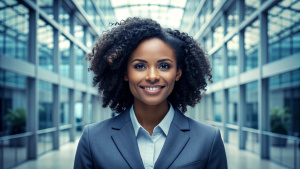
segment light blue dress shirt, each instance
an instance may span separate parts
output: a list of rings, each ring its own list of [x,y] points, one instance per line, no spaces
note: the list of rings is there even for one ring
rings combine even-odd
[[[174,115],[174,109],[170,103],[169,102],[170,107],[168,112],[162,121],[154,128],[152,136],[140,125],[136,117],[133,107],[133,104],[130,110],[130,116],[134,129],[140,153],[145,169],[153,169],[156,161],[161,151],[169,131],[170,125],[173,119]]]

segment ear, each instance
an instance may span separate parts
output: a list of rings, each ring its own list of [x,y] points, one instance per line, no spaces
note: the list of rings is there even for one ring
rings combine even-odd
[[[128,81],[129,79],[128,80],[128,75],[126,71],[124,74],[124,81]]]
[[[176,80],[177,82],[180,78],[182,74],[182,70],[180,69],[178,69],[176,75]]]

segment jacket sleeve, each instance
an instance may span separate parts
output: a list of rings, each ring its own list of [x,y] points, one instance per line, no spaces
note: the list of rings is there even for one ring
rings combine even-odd
[[[89,138],[89,126],[87,125],[84,129],[83,133],[79,141],[75,157],[74,165],[74,169],[90,169],[94,168],[90,149]]]
[[[219,129],[217,129],[215,135],[211,149],[208,162],[207,165],[207,169],[226,169],[228,168],[227,164],[227,160],[224,146],[223,141],[222,141]]]

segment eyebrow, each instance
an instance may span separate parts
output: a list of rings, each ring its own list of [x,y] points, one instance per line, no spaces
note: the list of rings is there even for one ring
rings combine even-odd
[[[143,62],[143,63],[147,63],[147,61],[140,59],[136,59],[131,62],[132,63],[136,61]],[[172,62],[172,60],[168,59],[162,59],[157,61],[158,63],[161,62],[168,61]]]

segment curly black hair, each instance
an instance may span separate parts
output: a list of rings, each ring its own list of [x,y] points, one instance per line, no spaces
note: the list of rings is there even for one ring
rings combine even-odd
[[[186,33],[182,33],[177,30],[165,29],[160,26],[160,24],[153,20],[148,18],[143,18],[133,17],[114,24],[112,29],[103,33],[95,44],[92,52],[87,55],[86,60],[91,62],[90,70],[94,72],[93,85],[98,87],[98,92],[102,96],[103,108],[108,106],[115,112],[120,113],[133,104],[133,96],[130,91],[128,81],[124,81],[124,76],[127,69],[127,62],[130,56],[140,43],[146,39],[155,38],[159,38],[173,49],[177,60],[177,69],[182,69],[182,76],[175,84],[174,89],[167,99],[172,105],[184,113],[187,109],[187,105],[194,107],[200,100],[204,92],[206,91],[207,81],[212,82],[211,67],[204,51],[200,45],[191,37]]]

